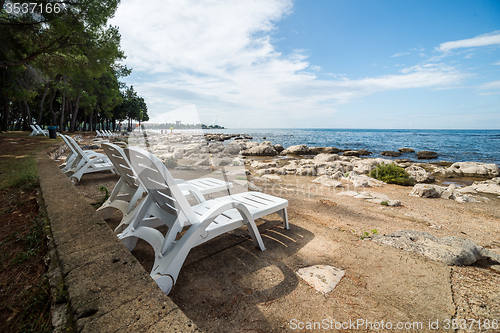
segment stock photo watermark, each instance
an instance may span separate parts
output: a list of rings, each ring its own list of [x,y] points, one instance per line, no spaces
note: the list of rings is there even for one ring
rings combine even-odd
[[[320,321],[303,321],[296,319],[289,320],[289,328],[293,330],[382,330],[424,330],[429,331],[442,329],[446,330],[451,329],[455,330],[458,329],[470,330],[474,329],[485,330],[497,330],[499,327],[499,320],[495,319],[485,319],[481,320],[471,319],[446,319],[442,320],[436,319],[429,319],[426,321],[410,321],[404,322],[398,321],[396,322],[380,320],[370,320],[359,318],[346,321],[338,321],[334,319],[324,319]]]

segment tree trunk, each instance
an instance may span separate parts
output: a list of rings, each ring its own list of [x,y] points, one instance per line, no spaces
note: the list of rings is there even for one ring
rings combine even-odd
[[[53,102],[56,96],[57,92],[58,91],[53,88],[52,87],[51,94],[49,101],[49,109],[51,113],[52,117],[52,121],[50,125],[55,126],[57,122],[57,114],[58,116],[59,112],[54,112],[53,109]]]
[[[63,76],[63,81],[64,85],[63,92],[61,109],[60,128],[59,130],[62,131],[64,130],[64,126],[65,118],[64,120],[65,115],[66,103],[66,85],[65,87],[66,81],[65,76]]]
[[[23,123],[23,129],[24,131],[28,131],[30,130],[30,126],[28,126],[32,124],[32,121],[29,106],[27,101],[25,100],[24,99],[24,104],[25,118],[24,116],[25,121]]]
[[[8,131],[7,130],[8,120],[10,105],[10,100],[6,97],[4,97],[4,107],[2,121],[1,126],[1,130],[4,132]]]
[[[44,101],[48,92],[49,87],[49,83],[47,83],[45,87],[44,92],[39,105],[39,109],[38,114],[37,121],[36,121],[38,125],[40,125],[43,113],[43,107]]]
[[[77,117],[80,94],[78,94],[71,114],[70,131],[72,134],[75,130],[75,126]]]
[[[89,129],[90,131],[94,131],[95,130],[93,124],[93,115],[94,111],[91,111],[90,115],[89,116]]]

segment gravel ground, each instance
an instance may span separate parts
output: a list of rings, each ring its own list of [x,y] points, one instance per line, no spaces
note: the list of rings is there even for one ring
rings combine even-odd
[[[299,176],[282,176],[283,182],[254,182],[268,193],[289,199],[289,220],[292,225],[304,226],[309,230],[308,225],[315,230],[332,230],[344,241],[358,241],[363,235],[377,233],[386,234],[401,230],[415,230],[427,232],[439,237],[452,236],[470,239],[484,247],[500,253],[500,199],[493,195],[482,195],[475,197],[482,202],[472,203],[459,203],[451,200],[419,198],[408,196],[412,188],[393,185],[371,188],[356,188],[333,189],[312,184],[313,177]],[[490,261],[482,261],[473,266],[463,267],[451,267],[449,276],[442,277],[450,284],[454,310],[451,318],[483,320],[500,320],[500,264]],[[176,292],[188,288],[183,282],[179,282],[172,291],[171,295],[175,302],[203,329],[214,332],[234,330],[234,323],[239,321],[240,328],[248,323],[248,317],[238,317],[237,312],[251,306],[238,298],[222,301],[223,296],[217,295],[207,298],[210,305],[204,310],[205,304],[200,303],[198,309],[193,309],[192,299]],[[77,188],[88,200],[91,204],[98,204],[104,195],[99,190],[100,185],[104,185],[111,191],[119,177],[105,172],[84,176]],[[274,306],[260,298],[247,301],[257,307],[267,322],[252,330],[271,331],[288,330],[283,321],[272,319],[278,313]],[[365,191],[386,194],[391,200],[401,200],[401,207],[388,207],[351,197],[337,194],[347,190]],[[340,307],[346,307],[346,315],[350,318],[359,313],[377,315],[377,306],[368,303],[347,307],[343,302],[353,302],[337,295],[334,303]],[[152,252],[147,245],[140,242],[133,252],[147,270],[151,269]],[[209,171],[172,171],[174,178],[193,179],[209,173]],[[272,216],[258,222],[260,228],[275,230],[279,218]],[[469,320],[466,330],[458,329],[464,332],[480,331],[475,323]],[[118,223],[121,217],[119,211],[107,222],[112,227]],[[293,263],[283,261],[285,266],[293,270]],[[204,315],[204,311],[211,311],[212,315]],[[357,284],[355,275],[350,279]],[[190,268],[183,268],[180,279],[184,270],[189,271]],[[370,281],[370,275],[363,280]],[[238,279],[238,275],[231,278]],[[186,266],[190,265],[187,259]]]

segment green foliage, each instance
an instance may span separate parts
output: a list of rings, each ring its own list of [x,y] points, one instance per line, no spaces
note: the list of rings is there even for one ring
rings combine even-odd
[[[410,177],[406,171],[402,168],[398,166],[393,163],[387,164],[382,163],[377,165],[375,169],[370,172],[370,177],[383,181],[389,184],[394,184],[406,186],[410,186],[414,185],[414,181]]]
[[[389,205],[388,201],[383,201],[382,200],[381,205],[388,206]]]
[[[178,166],[178,164],[175,158],[171,157],[169,158],[168,158],[164,161],[164,165],[169,169],[172,169]]]
[[[39,252],[44,245],[45,235],[44,230],[45,220],[40,216],[33,220],[28,233],[24,236],[18,237],[18,241],[23,242],[28,250],[23,252],[18,253],[16,257],[11,261],[10,266],[19,265],[25,262],[32,260]]]
[[[358,235],[356,231],[357,230],[352,230],[352,232],[354,235],[362,240],[364,240],[364,239],[372,236],[379,233],[377,229],[373,229],[369,231],[366,231],[366,228],[363,228],[363,231]]]
[[[24,190],[37,186],[38,182],[38,177],[36,165],[34,158],[30,155],[26,155],[24,156],[20,156],[16,158],[6,158],[0,162],[0,172],[2,172],[2,177],[0,180],[0,189],[3,189],[17,187]]]
[[[102,205],[110,196],[110,195],[109,191],[107,187],[103,185],[100,185],[99,187],[99,191],[104,194],[104,196],[101,200],[100,204]]]
[[[0,116],[9,113],[10,124],[4,119],[0,122],[1,130],[6,131],[8,126],[12,128],[16,119],[26,131],[35,117],[25,117],[25,113],[31,113],[38,108],[37,123],[59,125],[62,131],[71,119],[70,131],[74,131],[76,119],[82,120],[81,113],[92,114],[94,124],[113,118],[112,110],[118,105],[122,103],[121,88],[118,78],[130,74],[130,69],[117,63],[126,57],[120,49],[120,34],[117,27],[108,25],[108,19],[114,15],[120,0],[87,0],[55,2],[51,0],[41,0],[36,2],[21,3],[21,7],[28,4],[30,8],[25,14],[6,10],[13,3],[1,1],[3,7],[0,12],[0,74],[0,98],[5,98],[8,102],[0,106]],[[6,104],[10,110],[3,110]],[[58,10],[54,11],[56,3]],[[46,11],[50,7],[52,12]]]

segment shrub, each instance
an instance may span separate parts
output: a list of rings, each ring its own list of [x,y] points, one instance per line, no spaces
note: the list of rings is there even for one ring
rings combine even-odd
[[[402,168],[398,166],[393,163],[387,164],[382,163],[377,165],[375,169],[370,172],[370,177],[383,181],[390,184],[394,184],[406,186],[410,186],[414,185],[414,181],[410,177],[408,173]]]
[[[164,165],[169,169],[172,169],[178,166],[178,164],[175,158],[171,157],[169,158],[168,158],[164,161]]]

